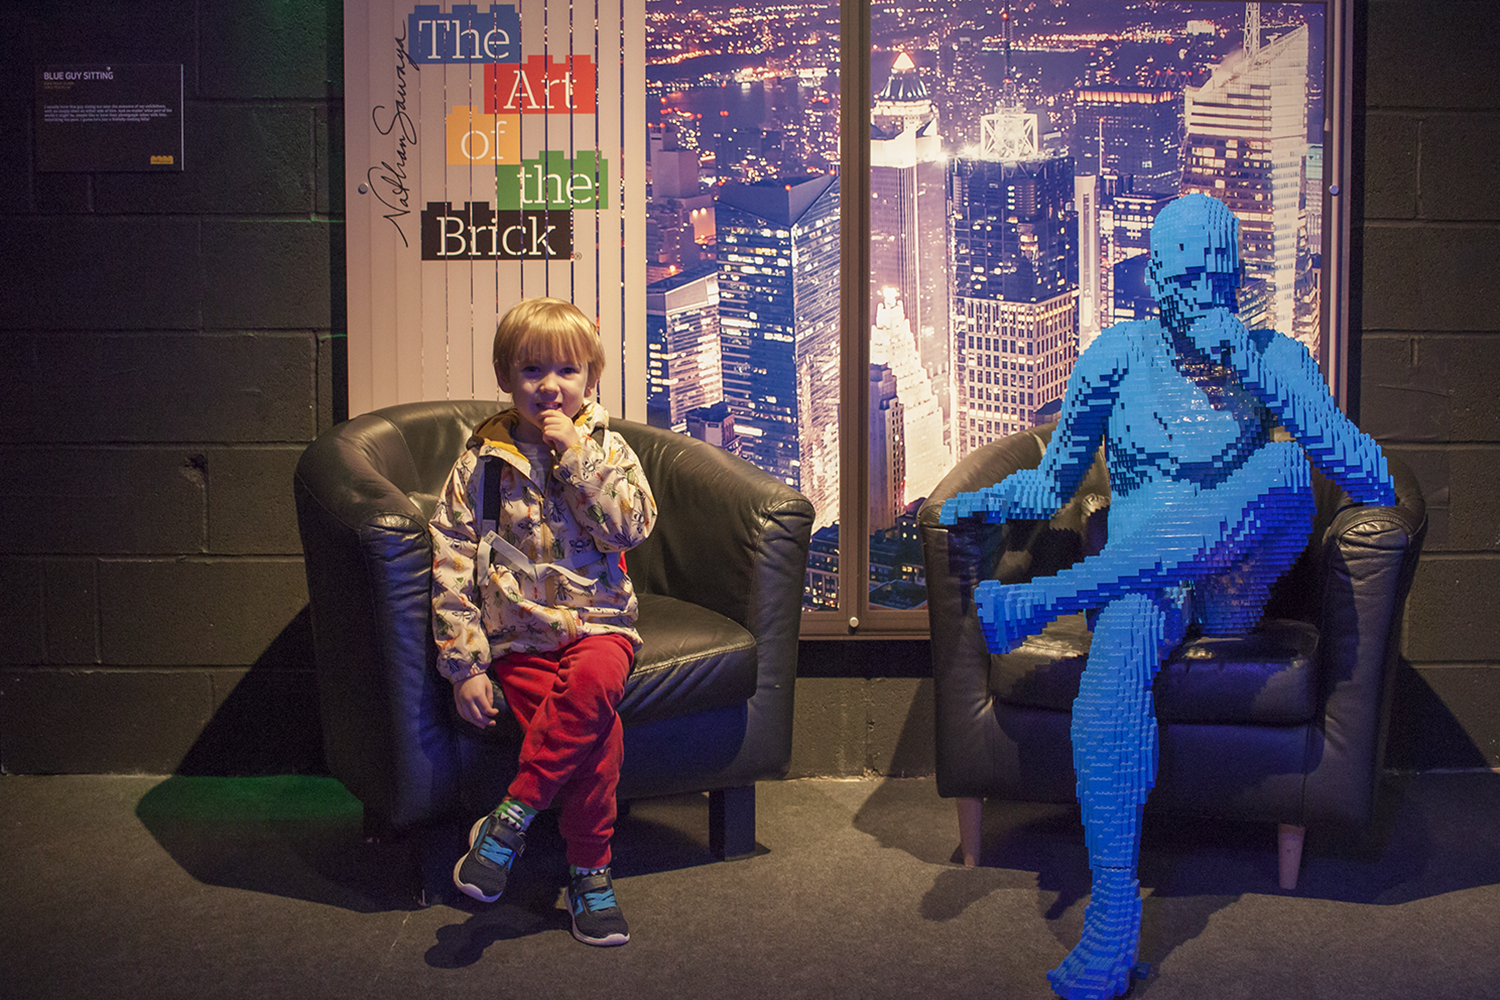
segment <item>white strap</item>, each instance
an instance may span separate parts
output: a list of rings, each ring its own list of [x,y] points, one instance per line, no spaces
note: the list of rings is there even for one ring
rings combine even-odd
[[[531,560],[520,550],[491,530],[486,533],[480,544],[477,557],[477,568],[481,580],[487,579],[492,562],[497,557],[514,571],[535,581],[543,571],[550,569],[580,586],[587,587],[594,583],[596,579],[579,574],[577,570],[604,556],[591,547],[577,552],[563,559],[549,562],[539,562]],[[606,568],[613,576],[615,571],[605,558]]]

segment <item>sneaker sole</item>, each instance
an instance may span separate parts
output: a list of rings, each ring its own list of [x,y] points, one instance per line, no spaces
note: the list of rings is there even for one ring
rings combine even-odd
[[[501,898],[503,892],[492,895],[487,895],[478,887],[463,881],[460,874],[461,867],[468,856],[467,852],[454,865],[452,877],[455,886],[466,895],[479,901],[491,904]],[[482,816],[471,828],[469,838],[469,848],[472,849],[487,818]]]
[[[571,916],[574,908],[570,889],[565,894],[566,903],[570,916],[571,934],[577,940],[588,945],[600,947],[613,947],[627,944],[630,938],[628,933],[614,933],[602,938],[596,938],[588,937],[579,930],[576,922],[576,918]]]

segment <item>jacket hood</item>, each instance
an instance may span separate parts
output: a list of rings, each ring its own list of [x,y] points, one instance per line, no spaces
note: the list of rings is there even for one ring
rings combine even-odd
[[[468,441],[469,448],[492,449],[510,453],[519,457],[520,453],[514,442],[513,432],[521,420],[519,411],[512,406],[484,420],[475,430]],[[573,421],[581,436],[586,437],[608,428],[608,414],[603,406],[592,400],[587,400]]]

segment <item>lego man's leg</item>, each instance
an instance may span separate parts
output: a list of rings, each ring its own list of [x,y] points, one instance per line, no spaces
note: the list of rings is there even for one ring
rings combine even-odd
[[[1111,538],[1102,551],[1055,575],[1011,586],[984,580],[973,591],[978,615],[990,650],[1006,652],[1059,616],[1104,605],[1128,593],[1156,593],[1183,583],[1200,581],[1240,565],[1269,537],[1275,539],[1252,578],[1259,581],[1275,568],[1264,584],[1272,583],[1305,542],[1311,507],[1306,460],[1292,443],[1276,443],[1247,458],[1241,468],[1215,488],[1157,491],[1118,500],[1110,514]],[[1117,525],[1126,529],[1115,535]]]
[[[1132,594],[1111,602],[1101,613],[1095,625],[1092,648],[1072,715],[1072,738],[1077,784],[1092,872],[1092,890],[1080,943],[1048,977],[1055,992],[1071,1000],[1107,1000],[1126,991],[1137,956],[1142,908],[1136,874],[1142,810],[1156,774],[1157,730],[1150,686],[1164,650],[1180,640],[1179,618],[1146,594]]]
[[[1225,522],[1234,523],[1234,518],[1180,511],[1153,531],[1111,540],[1099,554],[1092,556],[1054,576],[1037,578],[1027,583],[1005,585],[992,580],[979,583],[973,591],[977,612],[988,647],[995,653],[1009,652],[1056,617],[1102,607],[1131,593],[1155,593],[1201,578],[1243,552],[1231,549],[1233,538],[1226,537]]]

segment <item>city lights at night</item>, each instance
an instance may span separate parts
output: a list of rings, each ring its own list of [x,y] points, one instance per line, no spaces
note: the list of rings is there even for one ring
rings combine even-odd
[[[872,4],[870,143],[870,412],[841,415],[837,248],[840,113],[839,38],[838,5],[754,6],[698,0],[649,0],[647,5],[649,198],[648,406],[652,422],[715,440],[806,493],[820,512],[808,576],[807,608],[838,607],[840,434],[868,435],[871,606],[907,609],[926,600],[914,515],[938,476],[978,445],[1054,418],[1074,362],[1099,331],[1118,321],[1147,318],[1153,307],[1142,289],[1145,236],[1162,204],[1199,190],[1224,200],[1241,219],[1246,270],[1239,308],[1247,323],[1292,334],[1319,357],[1321,332],[1323,7],[1317,3],[1135,2]]]

